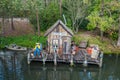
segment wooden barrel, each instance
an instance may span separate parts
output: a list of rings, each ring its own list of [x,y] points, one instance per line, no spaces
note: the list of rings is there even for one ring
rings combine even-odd
[[[61,55],[62,55],[63,52],[62,47],[61,45],[58,50],[58,54]]]

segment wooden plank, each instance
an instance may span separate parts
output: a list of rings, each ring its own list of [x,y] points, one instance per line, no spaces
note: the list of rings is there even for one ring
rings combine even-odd
[[[63,59],[59,59],[58,56],[56,60],[58,62],[70,63],[71,60],[70,59],[68,56],[70,56],[70,54],[68,55],[65,54],[62,56],[65,57],[65,59],[63,58]],[[29,53],[29,56],[28,57],[29,59],[28,59],[29,61],[43,61],[43,58],[41,57],[41,58],[36,57],[36,58],[32,58],[31,54]],[[95,59],[95,60],[88,60],[88,62],[87,62],[88,64],[96,64],[96,65],[100,65],[100,59]],[[83,63],[84,62],[84,59],[75,60],[74,58],[73,63]],[[50,58],[49,58],[50,56],[47,57],[46,62],[54,62],[54,57],[50,59]],[[81,53],[84,53],[84,51],[81,51]],[[52,55],[51,55],[52,56]],[[80,56],[80,55],[79,56]],[[66,56],[67,56],[67,57]]]

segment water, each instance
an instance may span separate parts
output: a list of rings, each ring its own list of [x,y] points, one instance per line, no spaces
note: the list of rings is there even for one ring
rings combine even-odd
[[[20,52],[4,51],[0,51],[0,80],[120,80],[120,55],[104,55],[103,66],[102,68],[97,67],[99,66],[94,65],[90,65],[87,67],[83,67],[82,64],[78,64],[73,67],[70,67],[69,64],[60,64],[58,63],[57,67],[56,65],[55,67],[53,63],[46,63],[46,65],[42,65],[42,63],[38,62],[32,62],[29,66],[27,63],[27,56],[26,52]]]

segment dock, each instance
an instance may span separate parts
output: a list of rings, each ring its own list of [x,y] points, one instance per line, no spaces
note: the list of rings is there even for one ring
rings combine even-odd
[[[37,57],[33,57],[33,52],[31,51],[30,50],[27,56],[27,60],[29,65],[31,62],[32,61],[38,61],[43,62],[44,65],[46,62],[53,62],[55,66],[56,65],[59,63],[69,63],[71,66],[75,64],[84,64],[82,65],[86,66],[90,64],[99,65],[97,66],[102,67],[103,59],[103,53],[101,50],[98,54],[98,57],[96,58],[91,58],[90,54],[89,56],[85,49],[81,49],[83,50],[79,50],[78,53],[74,55],[70,53],[71,54],[64,54],[60,55],[56,53],[52,54],[48,54],[47,52],[43,50],[40,57],[36,56]]]

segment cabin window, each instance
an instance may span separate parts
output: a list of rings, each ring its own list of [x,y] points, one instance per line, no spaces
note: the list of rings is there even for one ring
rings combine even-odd
[[[53,39],[52,43],[53,49],[56,45],[57,49],[59,45],[59,40],[57,39]]]

